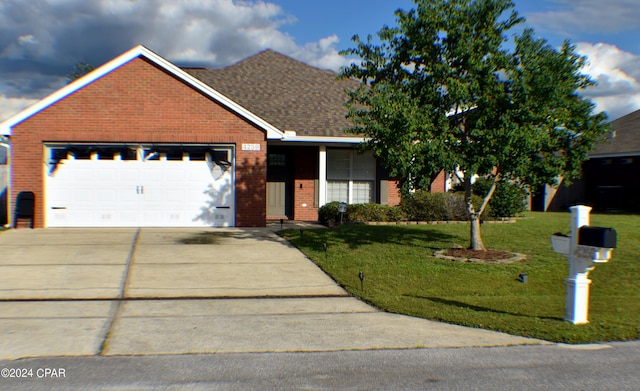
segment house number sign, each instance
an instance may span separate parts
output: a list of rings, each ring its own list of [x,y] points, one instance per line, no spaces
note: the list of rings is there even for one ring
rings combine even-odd
[[[261,145],[259,144],[242,144],[242,150],[245,151],[260,151],[261,149]]]

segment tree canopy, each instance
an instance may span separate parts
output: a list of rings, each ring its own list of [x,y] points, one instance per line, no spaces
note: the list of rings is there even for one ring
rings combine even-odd
[[[69,79],[69,83],[70,83],[80,78],[94,70],[95,68],[94,66],[89,64],[85,62],[79,62],[81,63],[77,63],[74,67],[74,72],[71,73],[67,75],[67,79]]]
[[[606,114],[594,114],[594,104],[579,95],[579,91],[595,83],[581,71],[586,61],[567,40],[558,50],[545,40],[537,37],[532,29],[522,27],[525,18],[519,17],[511,0],[414,0],[416,7],[408,11],[396,10],[397,27],[384,26],[378,33],[378,44],[369,35],[365,41],[354,35],[355,47],[341,54],[358,56],[361,61],[342,70],[341,77],[361,80],[360,88],[349,92],[349,115],[354,125],[350,132],[364,134],[368,141],[366,145],[401,182],[403,190],[428,188],[433,177],[443,170],[458,176],[464,187],[468,212],[472,221],[470,249],[485,249],[480,234],[479,219],[495,188],[495,183],[508,180],[523,186],[557,184],[557,177],[574,178],[580,175],[582,161],[607,131]],[[473,181],[476,176],[486,177],[494,184],[479,207],[471,203]]]

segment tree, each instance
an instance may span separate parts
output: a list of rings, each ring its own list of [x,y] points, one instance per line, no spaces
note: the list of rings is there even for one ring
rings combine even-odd
[[[95,68],[94,66],[89,64],[85,62],[80,62],[74,66],[74,72],[66,76],[69,80],[69,84],[70,83],[80,78],[94,70]]]
[[[357,47],[342,52],[343,55],[357,55],[361,61],[342,70],[341,77],[358,79],[362,82],[356,90],[349,91],[348,116],[354,125],[350,132],[364,134],[368,140],[366,144],[395,177],[400,178],[403,193],[413,189],[428,189],[431,179],[442,170],[457,175],[464,187],[466,208],[470,218],[470,249],[485,250],[480,231],[480,217],[500,181],[509,181],[520,186],[537,186],[543,184],[556,184],[560,174],[569,180],[579,176],[582,160],[607,131],[606,114],[593,114],[594,104],[578,95],[579,90],[594,84],[588,76],[580,73],[585,61],[566,40],[558,51],[544,40],[535,37],[532,29],[523,29],[509,42],[506,33],[523,23],[510,0],[413,0],[417,7],[407,12],[397,10],[397,27],[384,27],[378,32],[379,44],[374,44],[371,35],[365,41],[354,35]],[[475,176],[487,178],[491,185],[480,207],[475,207],[471,201]]]

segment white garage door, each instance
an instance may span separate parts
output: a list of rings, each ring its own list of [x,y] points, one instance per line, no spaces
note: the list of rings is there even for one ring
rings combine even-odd
[[[48,148],[51,159],[46,165],[46,224],[50,227],[220,227],[234,226],[235,209],[233,149],[229,147],[205,146],[92,146],[52,146]]]

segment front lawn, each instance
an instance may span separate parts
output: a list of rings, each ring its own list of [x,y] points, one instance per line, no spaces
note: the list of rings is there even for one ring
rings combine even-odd
[[[566,259],[551,250],[550,235],[558,231],[569,232],[569,213],[529,213],[514,224],[485,224],[482,228],[483,239],[488,248],[528,254],[526,262],[502,265],[464,263],[433,258],[434,251],[450,247],[454,244],[468,246],[468,224],[368,226],[364,225],[345,225],[330,229],[305,230],[302,236],[295,230],[283,231],[283,235],[353,295],[386,311],[553,341],[571,343],[640,339],[640,216],[592,214],[591,221],[592,226],[614,227],[618,233],[618,247],[609,263],[599,264],[591,274],[590,324],[578,326],[564,321],[565,291],[564,279],[568,272]],[[517,277],[526,272],[528,281],[522,284]],[[364,272],[364,290],[361,290],[360,272]],[[327,243],[327,254],[323,250],[323,243]]]

